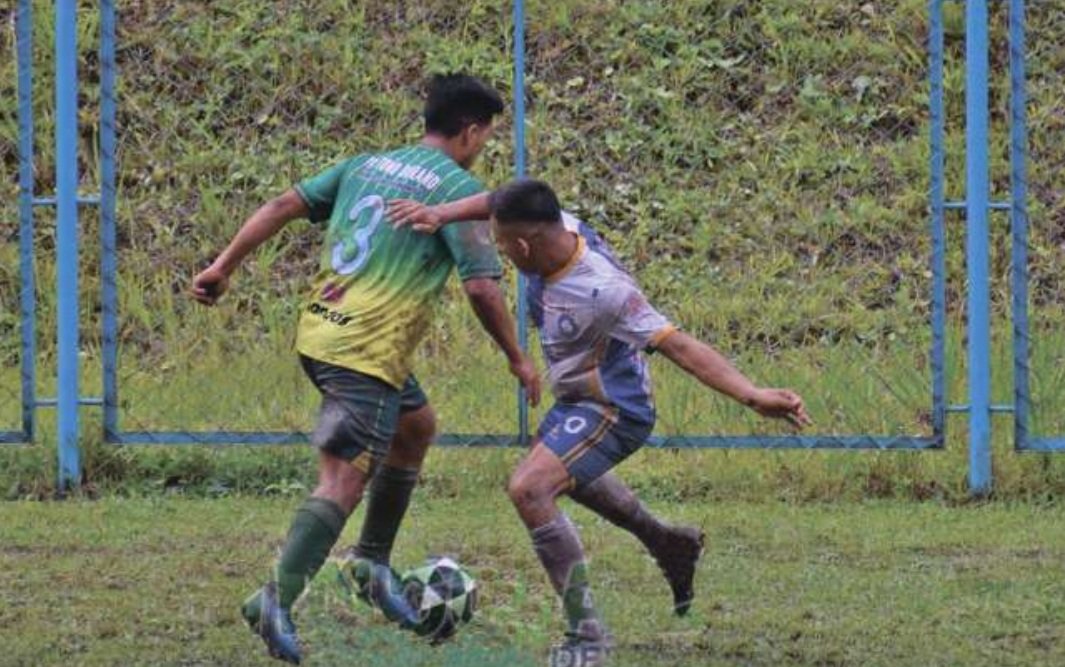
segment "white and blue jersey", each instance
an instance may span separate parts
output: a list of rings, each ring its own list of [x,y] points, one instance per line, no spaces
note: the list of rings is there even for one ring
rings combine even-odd
[[[578,405],[614,419],[651,426],[656,418],[648,364],[641,352],[655,347],[676,328],[650,305],[634,280],[622,267],[607,244],[595,231],[569,213],[563,213],[563,221],[567,229],[577,234],[578,248],[571,260],[555,274],[546,277],[532,276],[528,279],[527,298],[533,320],[539,330],[552,393],[559,404]]]

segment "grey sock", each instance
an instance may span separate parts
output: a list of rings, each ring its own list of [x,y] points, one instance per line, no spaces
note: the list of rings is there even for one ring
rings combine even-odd
[[[667,539],[669,527],[648,511],[629,487],[612,473],[607,473],[589,484],[574,490],[569,494],[573,499],[596,513],[613,524],[633,534],[650,550],[654,551]]]
[[[419,469],[398,468],[386,464],[381,466],[375,474],[370,486],[365,517],[356,551],[359,556],[384,564],[389,562],[395,539],[410,502],[413,490],[418,482]]]
[[[562,599],[570,631],[584,635],[597,640],[602,633],[589,586],[587,570],[582,547],[576,528],[565,514],[560,512],[549,522],[530,531],[534,548],[556,591]]]

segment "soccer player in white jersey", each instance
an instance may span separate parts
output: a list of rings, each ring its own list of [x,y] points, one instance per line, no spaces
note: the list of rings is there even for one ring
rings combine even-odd
[[[528,300],[533,321],[538,328],[555,404],[540,425],[531,450],[512,475],[508,492],[531,536],[535,550],[563,604],[568,625],[567,641],[552,650],[551,665],[586,666],[604,665],[611,640],[595,608],[590,591],[583,550],[577,530],[557,504],[557,497],[567,494],[639,537],[659,562],[673,587],[677,611],[684,614],[691,602],[691,579],[703,536],[697,531],[667,527],[647,512],[632,492],[609,471],[645,444],[654,426],[655,412],[647,363],[642,352],[659,352],[704,384],[767,417],[786,419],[799,428],[810,423],[801,397],[790,390],[758,387],[712,347],[683,333],[653,308],[598,234],[563,210],[547,184],[526,178],[508,184],[489,195],[482,194],[431,208],[412,202],[394,202],[390,212],[394,224],[411,224],[416,230],[431,231],[450,221],[490,217],[498,248],[528,277]],[[687,571],[687,589],[679,591],[670,572]]]

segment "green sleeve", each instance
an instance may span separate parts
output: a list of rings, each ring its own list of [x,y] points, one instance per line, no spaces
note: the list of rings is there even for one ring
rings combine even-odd
[[[478,278],[490,278],[499,279],[502,275],[502,266],[490,230],[489,222],[485,220],[476,220],[450,223],[439,231],[453,259],[459,277],[462,281]],[[466,181],[459,187],[449,191],[441,201],[445,202],[458,200],[484,191],[483,184],[471,177],[467,177]]]
[[[295,185],[295,190],[305,202],[309,210],[309,219],[313,222],[320,222],[329,219],[342,181],[357,158],[352,158],[340,162],[313,176],[305,179]]]

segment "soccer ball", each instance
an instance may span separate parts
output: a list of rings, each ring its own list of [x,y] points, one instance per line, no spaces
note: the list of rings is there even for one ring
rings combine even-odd
[[[478,592],[475,580],[451,558],[429,558],[427,563],[404,574],[401,585],[408,602],[418,613],[419,621],[415,628],[415,632],[435,643],[445,640],[454,635],[460,626],[470,621],[476,609]]]

